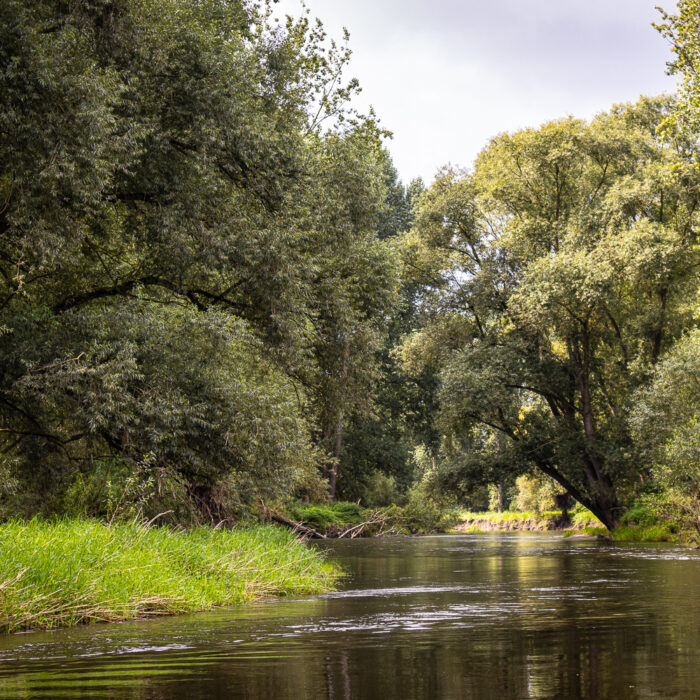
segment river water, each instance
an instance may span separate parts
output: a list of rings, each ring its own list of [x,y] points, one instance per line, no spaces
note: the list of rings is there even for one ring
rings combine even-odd
[[[244,698],[281,700],[290,698],[406,700],[412,698],[700,698],[700,552],[663,545],[618,545],[592,540],[565,539],[553,534],[488,534],[323,542],[348,572],[340,592],[303,600],[284,600],[182,617],[0,637],[0,698],[61,697],[157,699]]]

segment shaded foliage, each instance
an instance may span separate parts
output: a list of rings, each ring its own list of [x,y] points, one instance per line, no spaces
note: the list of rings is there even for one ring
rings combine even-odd
[[[61,507],[63,496],[100,464],[106,479],[140,470],[146,455],[152,480],[167,471],[213,521],[227,514],[215,492],[225,481],[235,503],[252,502],[254,495],[288,493],[300,484],[318,491],[314,471],[321,458],[322,439],[331,405],[366,411],[375,364],[372,353],[390,311],[396,286],[394,257],[376,233],[387,191],[381,129],[346,106],[356,84],[337,80],[349,55],[306,18],[279,26],[271,21],[269,5],[225,0],[104,0],[88,3],[47,0],[31,3],[7,0],[0,10],[0,445],[7,493],[16,480],[42,495],[42,508]]]

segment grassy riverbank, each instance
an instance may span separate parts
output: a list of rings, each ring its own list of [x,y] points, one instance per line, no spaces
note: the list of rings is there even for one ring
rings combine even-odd
[[[618,526],[611,532],[589,511],[580,507],[569,512],[570,522],[564,525],[561,511],[501,511],[473,512],[451,508],[442,508],[428,502],[422,504],[410,503],[403,506],[392,506],[370,509],[348,502],[318,504],[296,504],[287,508],[285,512],[290,519],[328,537],[368,537],[386,535],[443,533],[533,532],[558,531],[564,536],[599,536],[610,540],[624,542],[665,542],[698,545],[698,532],[682,528],[679,522],[657,517],[645,507],[635,504],[622,517]]]
[[[651,519],[641,523],[635,521],[639,509],[632,509],[622,519],[621,523],[611,532],[591,513],[585,509],[570,513],[572,523],[566,527],[561,527],[561,511],[533,512],[464,512],[460,514],[460,522],[453,528],[453,532],[472,533],[522,531],[561,531],[564,537],[584,535],[602,537],[617,542],[668,542],[686,544],[697,544],[697,533],[683,531],[676,522]]]
[[[459,532],[523,531],[536,531],[559,530],[563,529],[561,522],[561,511],[527,512],[514,512],[510,511],[496,512],[465,512],[459,513],[459,521],[452,530]],[[570,513],[571,522],[568,528],[578,531],[602,525],[597,518],[587,510],[582,510]]]
[[[270,596],[314,594],[332,589],[338,574],[337,569],[319,554],[286,531],[270,525],[232,531],[203,528],[177,532],[164,528],[151,528],[135,523],[106,525],[90,520],[63,520],[52,522],[33,520],[29,522],[13,521],[0,525],[0,633],[30,629],[46,629],[77,624],[186,613],[258,600]]]

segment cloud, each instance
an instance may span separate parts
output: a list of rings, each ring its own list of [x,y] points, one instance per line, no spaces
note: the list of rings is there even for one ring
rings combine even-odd
[[[395,133],[389,147],[400,174],[406,180],[420,174],[427,182],[446,161],[468,166],[492,136],[572,114],[586,119],[618,102],[635,100],[639,95],[673,91],[674,81],[665,74],[665,62],[671,57],[667,46],[651,25],[659,16],[652,3],[641,0],[508,0],[470,1],[444,0],[430,4],[420,0],[352,0],[306,0],[313,14],[320,16],[333,36],[340,36],[342,25],[350,29],[353,57],[349,73],[358,77],[364,89],[359,104],[373,104],[384,125]],[[281,10],[295,14],[300,4],[294,0],[281,0]]]

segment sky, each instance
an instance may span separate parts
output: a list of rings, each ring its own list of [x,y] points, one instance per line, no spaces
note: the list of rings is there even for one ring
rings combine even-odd
[[[666,40],[650,25],[661,17],[653,5],[660,4],[667,10],[676,9],[672,0],[420,0],[304,0],[312,15],[322,20],[330,35],[341,40],[343,26],[349,30],[353,54],[346,77],[357,77],[363,89],[355,104],[362,110],[373,105],[382,125],[394,133],[387,145],[401,178],[405,183],[420,175],[428,185],[440,167],[449,164],[467,168],[491,137],[571,115],[587,119],[615,104],[675,90],[676,77],[666,75],[666,62],[672,57]],[[302,10],[300,0],[279,0],[280,12],[298,16]]]

